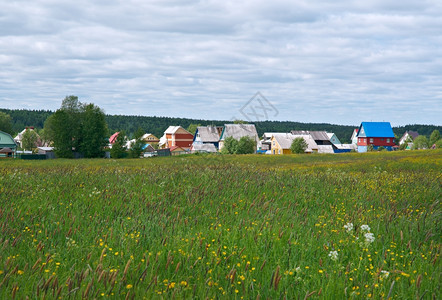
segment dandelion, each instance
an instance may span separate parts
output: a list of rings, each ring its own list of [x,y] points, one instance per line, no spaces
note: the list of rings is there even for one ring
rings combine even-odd
[[[338,258],[338,252],[336,251],[330,251],[329,255],[328,256],[334,261],[336,261]]]
[[[353,223],[346,223],[348,224],[344,225],[344,228],[348,231],[346,232],[351,232],[353,229]]]
[[[370,227],[367,225],[362,225],[361,228],[362,231],[365,232],[370,232]]]
[[[128,284],[126,287],[128,289],[130,289],[134,286],[132,284]]]
[[[186,281],[182,281],[181,280],[180,285],[184,287],[187,286],[187,282]]]

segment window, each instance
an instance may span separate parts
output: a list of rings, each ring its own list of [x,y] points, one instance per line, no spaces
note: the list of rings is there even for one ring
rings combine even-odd
[[[390,139],[388,137],[386,141],[388,143],[390,143]]]
[[[363,141],[362,140],[360,137],[358,140],[359,143]]]
[[[369,141],[371,142],[369,143],[371,143],[375,142],[374,141],[373,137],[372,139],[371,137]]]
[[[366,139],[364,137],[364,143],[366,143]]]
[[[381,138],[380,141],[384,141],[384,138]]]
[[[281,154],[281,151],[282,150],[278,149],[278,154]]]

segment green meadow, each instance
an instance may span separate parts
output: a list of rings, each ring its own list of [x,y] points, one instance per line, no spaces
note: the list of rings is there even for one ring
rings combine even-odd
[[[192,155],[175,157],[123,160],[52,160],[42,161],[0,160],[0,299],[71,299],[92,298],[131,299],[359,299],[440,299],[440,286],[442,150],[428,150],[355,154],[266,156]]]

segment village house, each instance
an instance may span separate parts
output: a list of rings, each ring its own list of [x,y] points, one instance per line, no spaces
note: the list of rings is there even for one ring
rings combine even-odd
[[[197,129],[195,133],[193,141],[193,145],[213,145],[215,149],[218,149],[219,147],[220,136],[222,132],[223,128],[224,127],[216,126],[199,126],[201,127],[197,127]],[[208,149],[212,149],[212,147],[205,147]],[[197,148],[202,148],[198,146],[197,146]],[[196,151],[196,148],[193,149]]]
[[[141,140],[148,144],[154,148],[158,148],[158,145],[160,141],[156,136],[150,133],[145,133],[141,138]]]
[[[247,136],[249,137],[256,142],[256,146],[258,144],[259,140],[259,138],[254,124],[225,124],[225,125],[220,138],[219,149],[220,150],[223,148],[225,139],[229,137],[232,137],[237,140],[240,140],[241,137]],[[257,149],[255,145],[255,152],[256,150]]]
[[[353,133],[351,138],[352,144],[357,146],[358,139],[357,136],[359,129],[360,128],[357,128],[353,130]]]
[[[298,135],[294,135],[290,133],[273,133],[271,140],[271,153],[276,155],[277,154],[292,154],[291,147],[293,140],[300,137],[304,139],[307,144],[307,148],[304,153],[309,153],[318,152],[318,146],[314,140],[311,135],[306,134]]]
[[[390,151],[395,147],[395,138],[390,122],[362,122],[358,130],[358,136],[357,134],[358,141],[357,145],[358,152],[367,152],[371,145],[375,151],[380,147],[384,147],[386,149]]]
[[[17,144],[16,143],[10,134],[6,133],[7,132],[0,131],[0,157],[13,157],[15,152],[17,148]]]
[[[189,150],[193,142],[194,137],[191,133],[180,126],[169,126],[164,133],[159,142],[159,148],[170,148],[174,146],[178,146],[185,150]]]
[[[292,129],[291,134],[296,135],[310,135],[313,139],[317,145],[332,145],[332,143],[330,140],[329,136],[328,136],[326,131],[301,131],[293,130]]]
[[[418,136],[419,136],[419,133],[415,131],[406,131],[400,139],[399,141],[399,145],[400,145],[404,144],[407,140],[411,142]]]
[[[23,137],[24,133],[28,130],[32,131],[36,134],[37,138],[36,145],[35,143],[35,148],[42,146],[43,146],[42,142],[40,137],[34,129],[34,127],[30,126],[32,127],[27,127],[20,132],[14,139],[14,140],[20,148],[23,148]],[[26,150],[30,150],[32,149],[28,149]]]

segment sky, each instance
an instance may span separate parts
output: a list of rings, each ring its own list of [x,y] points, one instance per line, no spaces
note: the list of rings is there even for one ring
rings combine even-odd
[[[442,125],[442,0],[339,0],[335,1],[299,0],[203,0],[199,1],[187,0],[78,0],[74,1],[42,0],[23,1],[0,0],[0,108],[57,110],[66,96],[76,94],[81,102],[96,104],[108,114],[178,117],[217,120],[245,119],[251,121],[271,120],[356,125],[363,121],[389,121],[394,126],[410,124]]]

